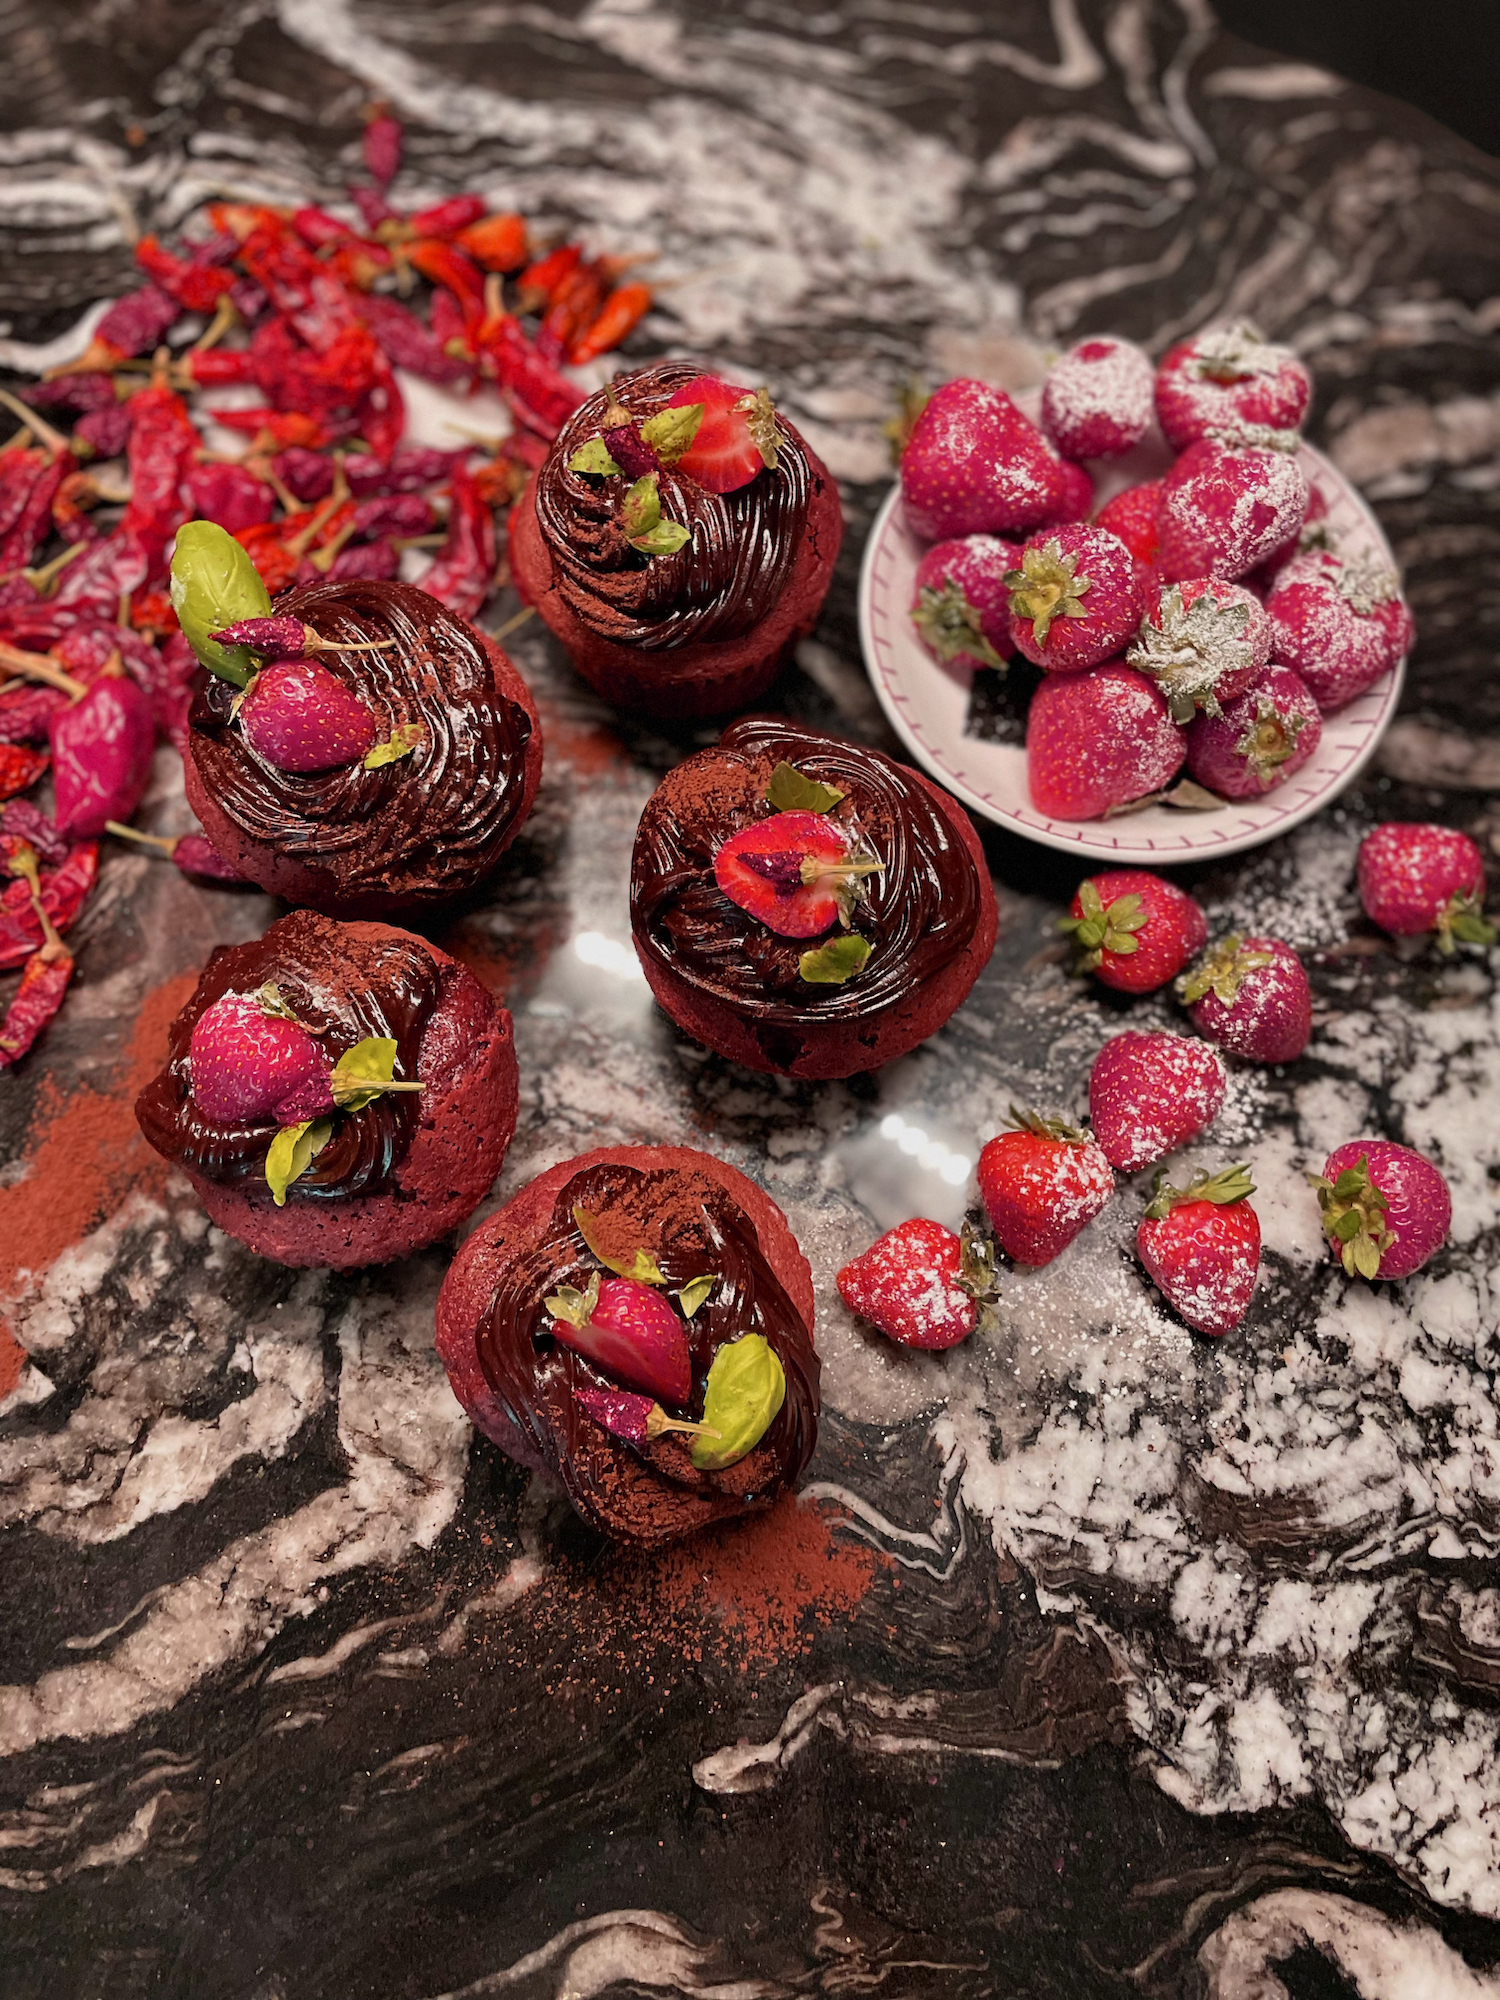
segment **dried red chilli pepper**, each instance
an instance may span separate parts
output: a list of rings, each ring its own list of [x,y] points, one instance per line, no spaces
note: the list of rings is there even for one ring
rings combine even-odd
[[[317,448],[334,442],[334,433],[326,423],[298,411],[279,411],[267,407],[247,410],[219,410],[214,413],[215,423],[252,436],[257,451],[275,452],[291,447]]]
[[[582,263],[559,285],[548,306],[534,343],[538,352],[551,362],[561,361],[569,345],[599,314],[610,289],[612,273],[602,261]]]
[[[487,318],[482,334],[481,357],[486,373],[491,374],[505,395],[519,421],[548,439],[555,437],[562,424],[583,399],[584,392],[536,351],[512,316],[502,315],[499,319]]]
[[[245,549],[270,594],[273,598],[289,586],[295,577],[299,558],[285,547],[281,531],[283,523],[269,523],[238,531],[235,538]]]
[[[45,686],[18,685],[0,688],[0,746],[42,743],[46,742],[51,714],[69,698],[56,688]]]
[[[458,301],[466,319],[478,317],[484,311],[484,273],[464,252],[448,242],[434,238],[421,238],[404,245],[402,254],[411,265],[432,283],[446,288]]]
[[[18,842],[7,859],[10,872],[26,884],[32,911],[42,935],[42,943],[26,962],[20,986],[0,1023],[0,1069],[8,1066],[27,1053],[60,1008],[74,969],[74,959],[48,914],[41,891],[36,851]]]
[[[75,543],[93,539],[98,532],[86,511],[96,503],[100,496],[92,476],[88,472],[80,470],[67,474],[59,483],[51,504],[51,525],[66,542]]]
[[[19,744],[0,742],[0,800],[8,800],[30,788],[45,772],[49,761],[46,753]]]
[[[245,384],[255,380],[250,349],[214,348],[190,351],[177,366],[179,372],[191,386],[202,388]]]
[[[219,854],[205,835],[198,833],[172,837],[148,834],[111,819],[105,827],[108,832],[131,843],[157,850],[169,858],[180,871],[191,876],[230,883],[244,883],[247,879]]]
[[[46,372],[48,377],[113,369],[119,363],[155,348],[181,315],[179,303],[157,285],[148,285],[117,300],[103,315],[84,354],[75,361]]]
[[[54,818],[59,831],[75,838],[97,838],[109,819],[128,819],[139,804],[149,780],[156,739],[155,721],[147,695],[124,671],[117,652],[112,663],[75,702],[53,714],[49,725],[55,801]]]
[[[120,525],[122,532],[135,535],[148,555],[148,576],[164,562],[166,545],[187,514],[179,492],[193,466],[200,439],[182,398],[167,385],[164,359],[150,384],[129,398],[131,429],[127,450],[131,496]]]
[[[550,304],[558,289],[583,259],[581,245],[569,243],[560,246],[522,271],[518,281],[518,310],[523,313],[542,310]]]
[[[40,891],[43,910],[58,932],[66,932],[75,920],[97,878],[98,844],[91,841],[76,846],[56,869],[41,873]],[[47,941],[37,914],[30,903],[29,886],[15,880],[0,895],[0,971],[17,968]]]
[[[349,225],[315,205],[304,205],[292,211],[290,218],[291,226],[304,243],[313,250],[328,248],[353,240],[356,235]]]
[[[433,331],[409,307],[378,293],[361,302],[362,317],[385,357],[392,364],[435,382],[446,383],[461,380],[467,371],[463,361],[447,354]]]
[[[183,492],[189,518],[211,520],[232,534],[239,529],[270,521],[276,512],[276,497],[270,485],[242,464],[222,461],[208,461],[195,464],[184,477]]]
[[[486,216],[486,201],[478,195],[461,195],[447,198],[407,216],[402,226],[411,238],[433,238],[450,240],[460,232],[480,222]]]
[[[351,237],[348,242],[336,246],[326,254],[327,266],[346,290],[368,296],[382,274],[390,270],[394,262],[390,252],[381,245],[362,238]]]
[[[384,105],[371,106],[363,137],[363,156],[366,169],[382,190],[394,179],[400,167],[403,147],[403,127]]]
[[[454,466],[451,481],[452,500],[445,543],[421,581],[421,587],[465,620],[476,615],[492,588],[496,561],[494,518],[466,467],[460,464]]]
[[[128,440],[131,420],[125,404],[113,403],[109,406],[87,411],[76,424],[73,435],[75,448],[83,446],[97,458],[104,459],[116,457],[125,450]]]
[[[64,574],[53,601],[58,607],[96,606],[113,616],[121,598],[139,590],[146,581],[151,565],[151,552],[138,534],[122,526],[108,536],[99,538]]]
[[[355,185],[348,189],[349,197],[358,208],[367,230],[374,232],[384,223],[401,220],[398,212],[392,208],[381,191],[362,185]]]
[[[0,810],[0,838],[25,841],[35,848],[43,864],[50,868],[58,868],[68,857],[72,848],[35,804],[25,799],[18,798],[8,801]]]
[[[499,213],[485,216],[459,231],[453,241],[486,272],[506,273],[520,269],[527,261],[529,239],[525,219],[516,213]]]
[[[87,373],[73,372],[30,385],[20,395],[27,408],[69,410],[84,413],[116,406],[115,376],[110,372],[96,371]]]
[[[159,288],[188,312],[212,313],[221,298],[231,290],[235,281],[233,273],[221,267],[185,259],[166,250],[155,235],[145,235],[135,245],[135,260]]]
[[[619,346],[651,307],[654,295],[651,287],[643,283],[634,282],[616,288],[607,297],[597,317],[570,341],[566,357],[571,365],[580,365],[595,359]]]

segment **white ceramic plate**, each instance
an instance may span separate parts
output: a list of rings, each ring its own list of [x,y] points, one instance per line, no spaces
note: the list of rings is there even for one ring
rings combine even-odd
[[[1326,720],[1318,750],[1308,763],[1259,801],[1232,801],[1218,811],[1192,812],[1157,805],[1133,814],[1087,822],[1053,819],[1035,809],[1028,790],[1024,747],[988,742],[965,733],[971,675],[939,664],[919,641],[910,617],[917,565],[927,546],[904,523],[898,482],[877,515],[864,553],[859,590],[859,625],[867,668],[888,719],[918,762],[973,811],[1043,844],[1117,862],[1161,863],[1239,851],[1270,839],[1315,813],[1348,785],[1369,759],[1396,708],[1405,672],[1405,659],[1356,701]],[[1309,482],[1316,480],[1329,501],[1329,524],[1341,550],[1353,556],[1375,551],[1394,569],[1390,548],[1370,508],[1325,457],[1304,444],[1298,455]],[[1164,441],[1155,433],[1125,459],[1092,465],[1100,503],[1127,486],[1160,476],[1172,460]],[[1017,398],[1035,417],[1038,395]]]

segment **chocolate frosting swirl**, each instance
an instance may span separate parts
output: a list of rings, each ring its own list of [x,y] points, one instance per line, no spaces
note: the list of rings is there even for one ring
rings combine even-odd
[[[373,940],[313,911],[298,911],[278,921],[259,940],[213,952],[187,1005],[171,1025],[168,1064],[141,1094],[135,1110],[145,1138],[164,1157],[216,1182],[258,1181],[263,1188],[266,1154],[278,1128],[272,1120],[230,1126],[209,1120],[191,1096],[190,1040],[199,1016],[225,994],[253,995],[267,980],[275,983],[297,1019],[317,1034],[332,1063],[367,1036],[391,1037],[397,1042],[396,1077],[416,1079],[423,1033],[439,999],[441,969],[417,940],[391,930]],[[307,1170],[288,1190],[288,1202],[322,1201],[383,1191],[407,1152],[422,1114],[420,1092],[383,1093],[360,1111],[333,1113],[333,1134]]]
[[[717,747],[701,752],[670,773],[643,809],[632,857],[632,932],[641,951],[665,971],[734,1008],[745,1019],[780,1027],[867,1019],[911,996],[964,949],[975,933],[982,909],[976,864],[933,796],[913,774],[878,752],[772,718],[751,718],[729,727]],[[853,916],[853,929],[873,946],[865,966],[842,985],[811,985],[800,979],[799,957],[820,939],[781,937],[727,897],[714,880],[714,854],[730,836],[773,815],[764,794],[775,765],[784,761],[847,795],[828,817],[867,844],[886,864]]]
[[[606,1525],[646,1532],[653,1509],[673,1517],[678,1532],[714,1515],[760,1505],[796,1481],[816,1442],[820,1365],[801,1317],[766,1259],[750,1221],[720,1186],[703,1178],[688,1222],[682,1222],[686,1174],[601,1162],[572,1177],[558,1193],[544,1237],[505,1267],[474,1337],[480,1367],[511,1421],[543,1462],[555,1464],[578,1510]],[[702,1472],[691,1464],[691,1440],[672,1432],[640,1445],[630,1445],[595,1422],[575,1399],[574,1388],[619,1389],[621,1385],[550,1334],[544,1299],[564,1283],[583,1290],[600,1266],[586,1248],[572,1215],[575,1207],[603,1216],[624,1199],[634,1213],[666,1217],[653,1251],[673,1294],[701,1275],[716,1274],[715,1290],[687,1323],[693,1380],[692,1401],[668,1414],[701,1418],[707,1373],[718,1347],[749,1334],[762,1334],[776,1354],[787,1378],[784,1404],[760,1442],[741,1462],[721,1472]]]
[[[738,639],[772,609],[789,579],[805,527],[813,479],[805,446],[796,432],[778,417],[779,461],[730,494],[711,494],[687,474],[664,469],[658,475],[662,515],[690,529],[690,539],[675,555],[646,557],[630,547],[617,523],[632,478],[622,473],[602,479],[568,471],[568,461],[579,447],[602,434],[604,412],[616,401],[640,422],[666,408],[676,390],[705,372],[690,362],[668,361],[624,375],[580,406],[560,433],[536,479],[537,524],[553,561],[556,586],[572,615],[609,641],[654,650]]]
[[[522,804],[531,720],[523,708],[495,690],[490,659],[475,633],[429,594],[403,583],[361,580],[297,589],[277,601],[276,613],[297,616],[327,639],[396,641],[388,650],[322,654],[318,660],[374,711],[380,741],[401,723],[422,723],[426,738],[409,755],[369,772],[359,763],[316,774],[285,771],[259,757],[229,716],[236,690],[213,676],[195,695],[189,721],[192,753],[205,787],[226,815],[251,838],[334,877],[343,896],[392,893],[415,900],[451,897],[486,874],[510,837]]]

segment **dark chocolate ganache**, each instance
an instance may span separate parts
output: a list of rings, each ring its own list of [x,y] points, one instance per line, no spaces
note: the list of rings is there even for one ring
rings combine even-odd
[[[398,582],[364,580],[297,589],[277,600],[276,613],[299,617],[326,639],[396,642],[384,650],[322,653],[318,660],[374,712],[380,742],[400,724],[420,723],[426,735],[411,753],[369,772],[359,763],[313,774],[284,771],[258,755],[231,719],[234,687],[212,676],[195,696],[189,722],[192,755],[210,797],[247,836],[335,878],[343,895],[396,893],[413,899],[450,897],[487,874],[511,834],[523,801],[526,753],[533,726],[524,708],[495,691],[490,660],[476,634],[428,593]]]
[[[677,390],[705,371],[690,362],[669,361],[617,377],[611,387],[589,398],[566,423],[538,474],[535,499],[538,526],[553,562],[556,587],[572,615],[607,640],[653,650],[737,639],[771,611],[790,577],[804,534],[813,481],[805,445],[793,429],[777,418],[778,460],[732,493],[711,494],[687,474],[663,468],[658,477],[662,516],[690,529],[690,538],[674,555],[645,556],[631,547],[618,522],[632,478],[623,473],[602,478],[569,471],[567,462],[581,446],[602,435],[604,412],[616,401],[642,422],[666,407]]]
[[[267,1152],[278,1128],[273,1120],[231,1125],[207,1119],[192,1099],[189,1049],[193,1028],[206,1009],[226,994],[252,995],[270,981],[298,1020],[317,1036],[332,1064],[366,1037],[390,1037],[397,1043],[395,1077],[416,1080],[423,1033],[439,999],[441,970],[420,943],[393,931],[373,940],[322,914],[300,910],[278,921],[258,940],[213,952],[192,997],[170,1028],[168,1063],[137,1099],[136,1114],[146,1139],[160,1155],[214,1182],[258,1181],[263,1188]],[[360,1110],[334,1112],[331,1138],[288,1191],[288,1201],[317,1201],[383,1192],[407,1153],[421,1117],[421,1092],[384,1093]]]
[[[634,847],[631,898],[632,930],[642,952],[665,971],[729,1005],[745,1019],[780,1026],[866,1019],[914,994],[970,943],[981,916],[981,891],[974,861],[942,809],[917,778],[883,754],[775,719],[752,718],[730,726],[716,747],[697,754],[669,774],[643,810]],[[884,861],[883,871],[868,878],[868,896],[854,910],[851,929],[873,947],[863,968],[842,984],[814,985],[800,978],[801,954],[839,934],[832,928],[822,939],[782,937],[727,897],[714,879],[714,855],[729,837],[774,814],[764,795],[775,766],[782,761],[846,794],[828,818]]]
[[[542,1240],[519,1253],[505,1268],[475,1335],[479,1365],[510,1419],[543,1461],[555,1465],[580,1512],[605,1524],[646,1536],[669,1515],[677,1532],[715,1514],[760,1505],[797,1480],[816,1443],[820,1367],[804,1323],[761,1249],[753,1226],[722,1186],[705,1176],[602,1162],[579,1172],[560,1189]],[[687,1325],[692,1371],[692,1400],[668,1414],[691,1419],[702,1417],[705,1378],[719,1347],[749,1334],[761,1334],[776,1354],[786,1377],[785,1401],[760,1442],[737,1464],[719,1472],[698,1471],[691,1462],[691,1437],[671,1433],[639,1445],[628,1444],[594,1421],[574,1398],[574,1388],[619,1389],[621,1385],[550,1334],[544,1300],[562,1284],[584,1289],[601,1266],[588,1250],[574,1220],[574,1208],[608,1219],[625,1204],[633,1216],[650,1217],[649,1244],[673,1294],[703,1274],[719,1280]]]

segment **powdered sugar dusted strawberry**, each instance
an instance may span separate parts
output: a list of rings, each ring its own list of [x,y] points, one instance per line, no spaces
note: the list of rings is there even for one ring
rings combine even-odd
[[[935,1221],[918,1218],[903,1223],[882,1235],[870,1248],[838,1271],[835,1284],[850,1309],[902,1345],[925,1350],[949,1349],[972,1333],[979,1319],[979,1301],[994,1287],[993,1253],[990,1246],[966,1231],[963,1239]]]
[[[1077,974],[1092,972],[1103,984],[1122,992],[1143,993],[1157,990],[1174,977],[1207,942],[1207,921],[1196,900],[1167,880],[1146,870],[1106,871],[1083,881],[1073,899],[1068,917],[1057,919],[1059,929],[1073,936],[1079,948],[1072,970]]]
[[[1486,946],[1495,943],[1496,931],[1483,915],[1486,881],[1482,854],[1475,843],[1459,831],[1436,824],[1391,822],[1372,829],[1362,840],[1357,869],[1360,899],[1368,917],[1391,935],[1404,936],[1435,932],[1443,952],[1451,953],[1458,942]]]
[[[1114,1190],[1113,1173],[1102,1150],[1075,1127],[1011,1108],[1016,1129],[1004,1132],[984,1145],[978,1164],[979,1189],[1001,1247],[1018,1263],[1041,1267],[1055,1258],[1106,1205]]]
[[[726,896],[781,936],[808,937],[821,934],[842,917],[847,924],[866,878],[882,866],[877,857],[852,849],[844,832],[822,812],[782,811],[735,834],[719,848],[714,862],[715,881]]]
[[[313,1035],[286,1011],[273,988],[251,995],[225,994],[204,1011],[194,1025],[189,1046],[190,1091],[197,1108],[210,1120],[226,1125],[255,1124],[271,1118],[279,1125],[293,1125],[336,1108],[330,1085],[334,1066]]]
[[[1234,799],[1258,797],[1280,785],[1312,757],[1321,739],[1322,722],[1317,703],[1300,677],[1287,667],[1271,664],[1248,691],[1224,703],[1218,715],[1200,714],[1188,729],[1188,771],[1195,781],[1221,796]]]
[[[1094,1062],[1089,1081],[1090,1116],[1095,1136],[1111,1165],[1117,1172],[1134,1172],[1156,1162],[1200,1133],[1217,1117],[1225,1096],[1226,1078],[1220,1058],[1202,1042],[1173,1034],[1127,1031],[1107,1041]]]
[[[1126,656],[1129,664],[1150,675],[1164,691],[1174,719],[1186,724],[1199,708],[1211,715],[1218,712],[1220,702],[1241,694],[1255,682],[1271,657],[1271,626],[1263,606],[1245,586],[1212,579],[1193,579],[1156,587],[1152,608],[1142,617],[1139,631]]]
[[[1185,732],[1172,720],[1165,697],[1151,679],[1126,665],[1116,662],[1079,675],[1047,675],[1032,697],[1027,726],[1027,770],[1031,798],[1039,811],[1060,819],[1089,820],[1162,789],[1176,775],[1186,757]]]
[[[1070,459],[1113,458],[1131,450],[1146,433],[1153,413],[1154,374],[1150,360],[1140,348],[1122,339],[1095,337],[1078,344],[1051,366],[1044,384],[1041,410],[1042,426],[1060,452]]]
[[[1079,464],[1054,452],[1049,448],[1048,454],[1054,485],[1053,496],[1041,524],[1047,526],[1086,520],[1094,505],[1094,484],[1088,473]]]
[[[1311,994],[1306,972],[1295,950],[1280,940],[1231,934],[1177,982],[1177,989],[1196,1027],[1207,1039],[1243,1057],[1266,1064],[1294,1061],[1305,1049],[1311,1033]]]
[[[1167,580],[1212,577],[1230,580],[1240,578],[1298,535],[1307,508],[1307,484],[1295,458],[1285,453],[1258,449],[1233,450],[1207,440],[1189,446],[1164,480],[1159,512],[1160,546],[1155,566]]]
[[[1050,518],[1059,498],[1059,463],[1039,431],[1003,391],[969,378],[948,382],[931,397],[914,424],[900,460],[905,517],[916,535],[935,541],[979,532],[1000,533],[1029,529]]]
[[[1099,510],[1095,525],[1116,535],[1139,561],[1148,566],[1154,565],[1159,552],[1159,512],[1164,482],[1156,480],[1129,487],[1115,496]]]
[[[1396,665],[1411,645],[1414,627],[1395,574],[1379,556],[1367,555],[1350,560],[1331,550],[1316,550],[1297,556],[1280,571],[1266,605],[1277,659],[1300,674],[1325,714],[1345,706]]]
[[[1184,1321],[1195,1330],[1222,1338],[1242,1321],[1254,1292],[1259,1266],[1261,1235],[1258,1219],[1247,1198],[1255,1189],[1245,1165],[1211,1176],[1201,1172],[1184,1190],[1160,1185],[1137,1230],[1137,1249],[1146,1270]]]
[[[1420,1153],[1387,1140],[1356,1140],[1338,1148],[1326,1159],[1321,1176],[1308,1176],[1319,1197],[1324,1229],[1347,1274],[1368,1279],[1403,1279],[1423,1267],[1446,1241],[1451,1224],[1451,1194],[1442,1173]]]
[[[645,1283],[594,1274],[585,1292],[566,1286],[545,1301],[550,1318],[548,1330],[564,1345],[579,1353],[623,1385],[679,1407],[687,1402],[692,1390],[691,1366],[685,1326],[665,1297]]]
[[[778,434],[774,408],[765,389],[752,391],[704,374],[676,390],[665,410],[641,426],[640,435],[661,462],[691,477],[708,492],[727,493],[746,485],[766,467],[774,468],[778,460]],[[679,449],[676,439],[671,439],[669,411],[699,407],[703,413],[685,446]]]
[[[1109,658],[1118,651],[1140,621],[1141,599],[1138,567],[1127,549],[1108,531],[1076,522],[1041,532],[1025,542],[1017,565],[1006,577],[1015,646],[1028,658],[1051,673],[1078,673]]]
[[[912,609],[913,622],[922,641],[936,659],[965,671],[982,666],[1001,667],[1013,650],[1005,578],[1020,556],[1019,546],[995,536],[976,534],[942,542],[927,551],[918,565]]]
[[[1163,358],[1156,377],[1156,409],[1163,433],[1179,452],[1200,439],[1214,437],[1229,443],[1294,443],[1310,402],[1312,377],[1290,349],[1268,343],[1248,321],[1213,329],[1171,348]]]
[[[376,742],[377,722],[369,708],[326,668],[311,660],[298,659],[270,664],[255,676],[237,709],[242,733],[258,755],[281,770],[303,773],[333,769],[360,761]]]

